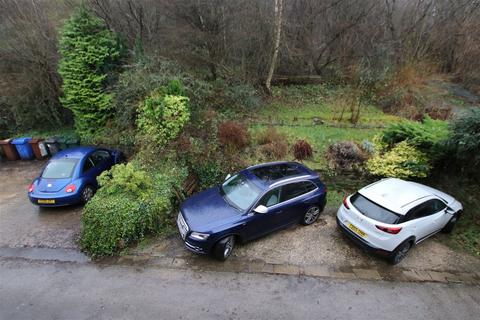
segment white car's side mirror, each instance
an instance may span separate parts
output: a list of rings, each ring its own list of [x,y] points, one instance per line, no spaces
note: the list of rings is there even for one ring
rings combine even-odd
[[[225,177],[225,181],[229,179],[231,176],[231,174],[229,174]]]
[[[256,207],[253,211],[256,213],[260,214],[264,214],[268,212],[268,208],[267,207],[263,205],[260,205]]]

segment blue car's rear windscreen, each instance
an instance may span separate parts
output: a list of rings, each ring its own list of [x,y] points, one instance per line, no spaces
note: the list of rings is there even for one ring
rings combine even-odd
[[[57,160],[53,160],[48,163],[44,170],[42,174],[42,178],[49,179],[60,179],[71,178],[74,170],[79,160],[77,159],[59,159]]]

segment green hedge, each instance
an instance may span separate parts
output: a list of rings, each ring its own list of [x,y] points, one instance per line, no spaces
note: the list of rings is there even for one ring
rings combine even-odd
[[[148,233],[153,232],[159,228],[158,210],[154,210],[153,206],[149,203],[123,194],[106,195],[95,196],[86,207],[83,216],[83,229],[81,237],[81,244],[84,249],[93,256],[98,256],[113,255],[131,243],[141,239]]]
[[[83,227],[80,240],[82,248],[94,257],[101,256],[115,255],[130,244],[143,239],[146,234],[161,232],[168,229],[173,219],[174,194],[173,186],[185,180],[187,172],[184,168],[173,165],[169,162],[161,169],[155,169],[155,171],[148,171],[137,164],[118,165],[113,167],[110,171],[104,173],[99,177],[100,189],[90,202],[85,207],[82,218]]]

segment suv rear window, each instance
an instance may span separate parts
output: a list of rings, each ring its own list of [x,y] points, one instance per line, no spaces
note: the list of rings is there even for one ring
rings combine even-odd
[[[398,222],[401,216],[375,203],[356,192],[350,199],[350,201],[356,209],[364,215],[372,219],[385,223],[390,224],[394,224]]]

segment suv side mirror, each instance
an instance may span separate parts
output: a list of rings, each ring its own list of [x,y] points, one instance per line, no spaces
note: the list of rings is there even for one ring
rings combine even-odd
[[[260,214],[264,214],[268,212],[268,208],[267,207],[263,205],[260,205],[256,207],[253,211],[256,213]]]
[[[225,177],[225,181],[229,179],[231,176],[231,174],[229,174]]]
[[[451,214],[452,216],[455,212],[452,208],[448,207],[445,209],[445,213],[447,214]]]

